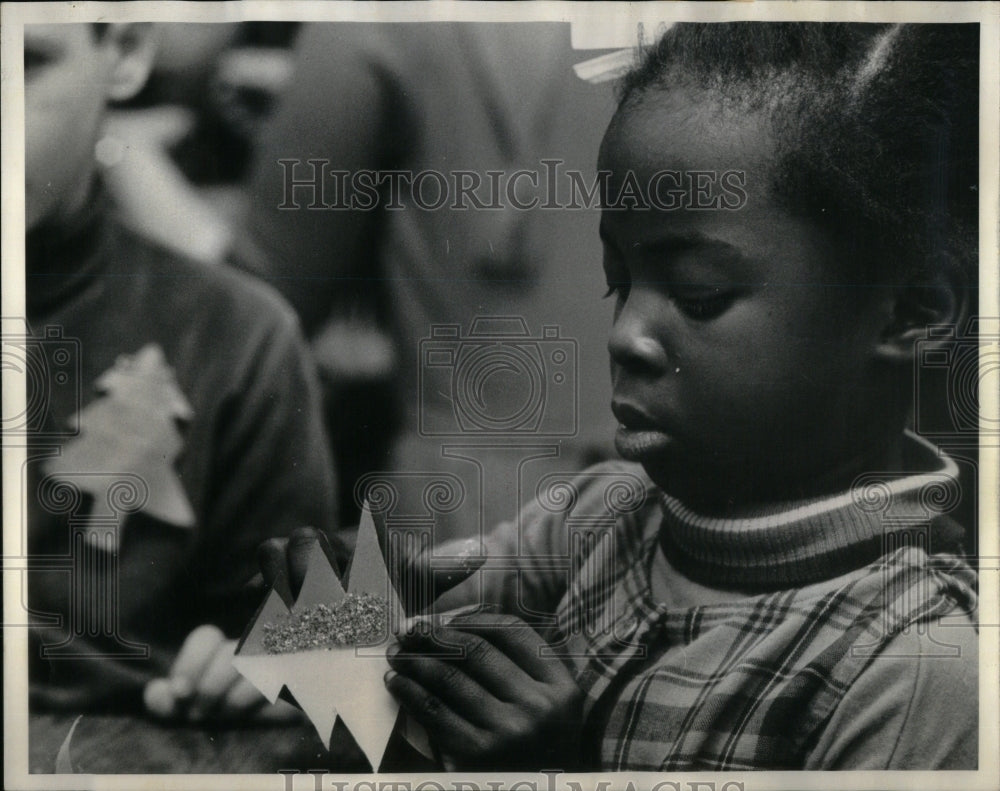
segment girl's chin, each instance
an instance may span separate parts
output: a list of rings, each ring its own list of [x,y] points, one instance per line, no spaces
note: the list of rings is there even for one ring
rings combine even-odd
[[[713,465],[703,466],[690,456],[690,448],[683,446],[676,436],[657,431],[643,430],[631,430],[619,425],[615,437],[615,445],[620,456],[625,460],[641,464],[648,476],[663,492],[691,505],[703,505],[719,496],[718,481],[730,479],[730,474]]]

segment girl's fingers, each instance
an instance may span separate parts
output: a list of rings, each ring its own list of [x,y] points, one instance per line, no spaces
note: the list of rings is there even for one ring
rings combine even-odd
[[[431,577],[432,583],[432,593],[434,600],[452,588],[463,582],[482,567],[487,560],[485,550],[478,539],[469,539],[451,541],[438,548],[430,562],[435,570]]]
[[[257,559],[263,579],[263,583],[268,587],[273,586],[278,579],[283,576],[287,578],[288,574],[287,564],[285,555],[288,539],[273,537],[266,540],[258,546]]]
[[[443,654],[435,659],[446,669],[438,671],[443,678],[435,677],[422,680],[423,685],[433,689],[439,689],[438,684],[450,684],[450,676],[456,672],[469,678],[480,687],[499,701],[510,703],[520,701],[532,694],[533,679],[513,661],[494,645],[478,635],[459,630],[438,627],[429,633],[416,632],[411,635],[401,636],[400,642],[406,651]]]
[[[391,669],[416,683],[425,691],[432,694],[450,709],[472,724],[488,729],[496,724],[504,704],[485,689],[471,676],[465,673],[464,663],[450,661],[425,653],[415,653],[407,650],[414,646],[393,646],[386,654]]]
[[[289,583],[293,596],[297,596],[305,577],[310,557],[317,541],[327,550],[329,546],[321,532],[309,527],[302,527],[294,530],[289,537],[287,543],[286,555]]]
[[[319,543],[337,574],[341,576],[345,562],[351,555],[350,547],[341,535],[328,536],[322,531],[309,527],[301,527],[294,530],[288,538],[269,538],[258,546],[257,557],[263,583],[267,586],[273,586],[280,577],[284,577],[288,582],[292,595],[297,596],[307,571],[309,560],[316,542]]]
[[[415,681],[391,670],[386,673],[385,682],[387,688],[405,710],[421,723],[436,746],[444,752],[460,755],[474,753],[486,743],[487,734]]]
[[[459,615],[450,621],[449,628],[465,634],[478,636],[496,648],[522,671],[533,679],[543,683],[554,683],[565,679],[567,671],[559,657],[542,655],[541,651],[546,644],[539,634],[528,624],[514,616],[486,613]]]
[[[483,565],[487,558],[479,540],[473,539],[451,541],[434,550],[430,545],[415,548],[386,541],[386,526],[375,518],[376,530],[381,524],[380,543],[384,553],[390,542],[397,548],[392,551],[391,572],[395,586],[408,613],[418,613],[426,611],[438,596],[467,579]],[[293,596],[297,596],[305,576],[314,545],[318,541],[338,573],[352,553],[347,539],[336,534],[331,538],[315,528],[297,528],[288,538],[272,538],[265,541],[258,547],[258,560],[264,584],[271,586],[283,575],[287,580]]]
[[[437,598],[447,591],[463,582],[483,566],[486,560],[486,554],[480,542],[475,539],[461,539],[447,542],[435,548],[428,545],[421,548],[396,569],[397,589],[401,594],[408,613],[416,614],[426,612]]]

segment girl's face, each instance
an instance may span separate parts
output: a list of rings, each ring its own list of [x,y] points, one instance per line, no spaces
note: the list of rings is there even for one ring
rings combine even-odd
[[[603,205],[612,204],[629,179],[645,190],[663,170],[678,174],[659,179],[659,206],[679,204],[683,208],[603,209],[601,223],[605,272],[616,306],[609,340],[617,448],[624,458],[641,462],[658,485],[691,505],[719,511],[732,505],[808,496],[849,484],[858,465],[881,462],[886,447],[901,429],[889,396],[889,373],[872,352],[891,320],[892,298],[889,288],[852,283],[830,240],[819,228],[785,210],[769,194],[771,145],[764,120],[724,110],[698,96],[655,93],[616,115],[602,143],[598,168],[611,171]],[[742,180],[745,200],[719,186],[726,171],[745,174],[728,177],[730,186]],[[683,189],[697,182],[708,192]],[[711,204],[717,196],[719,208],[691,208]]]

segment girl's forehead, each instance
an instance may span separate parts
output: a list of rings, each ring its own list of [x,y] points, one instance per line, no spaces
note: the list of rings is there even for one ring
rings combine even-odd
[[[600,147],[598,168],[614,172],[625,169],[654,172],[665,169],[762,171],[768,168],[774,157],[775,146],[767,116],[760,111],[752,112],[728,102],[713,91],[684,90],[654,90],[626,102],[613,117]]]

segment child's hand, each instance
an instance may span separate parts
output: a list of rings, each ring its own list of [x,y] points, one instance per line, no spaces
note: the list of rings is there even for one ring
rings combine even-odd
[[[386,685],[402,706],[424,726],[433,741],[442,752],[447,770],[526,770],[559,769],[570,772],[580,764],[579,745],[583,694],[559,658],[540,655],[545,642],[528,624],[512,616],[479,613],[455,618],[444,627],[414,631],[400,637],[400,645],[390,648]],[[433,656],[457,650],[453,646],[461,646],[462,657]]]
[[[257,557],[265,586],[271,586],[282,576],[288,581],[293,596],[297,596],[305,577],[310,556],[317,541],[334,563],[334,569],[341,577],[351,557],[352,548],[348,546],[337,536],[332,540],[322,531],[309,527],[301,527],[294,530],[289,537],[273,537],[266,540],[258,546]]]
[[[458,539],[439,546],[433,552],[428,548],[415,557],[401,558],[389,572],[407,613],[422,613],[440,596],[467,579],[485,564],[484,550],[476,539]],[[328,556],[336,561],[335,566],[339,576],[347,565],[353,549],[337,534],[331,537],[314,528],[304,527],[296,529],[288,538],[270,538],[258,547],[258,559],[264,583],[271,586],[279,576],[286,576],[293,596],[297,596],[308,567],[309,558],[317,540],[323,546]],[[386,545],[385,536],[379,536],[382,546]]]
[[[299,716],[295,708],[282,702],[270,707],[260,693],[233,668],[232,663],[237,641],[227,640],[221,630],[212,625],[203,625],[192,631],[186,639],[171,669],[169,677],[156,679],[147,683],[144,692],[144,700],[147,711],[154,716],[165,719],[185,719],[189,721],[219,720],[234,719],[253,715],[271,720],[283,720]]]

